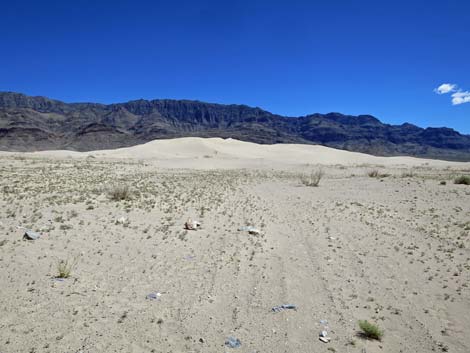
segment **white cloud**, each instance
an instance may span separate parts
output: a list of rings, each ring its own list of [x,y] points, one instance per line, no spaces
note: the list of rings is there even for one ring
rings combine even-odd
[[[451,92],[455,92],[457,89],[457,85],[455,84],[447,83],[443,83],[445,84],[441,84],[438,88],[434,89],[434,92],[438,94],[446,94]]]
[[[452,105],[458,105],[466,103],[470,103],[470,91],[463,91],[463,90],[459,88],[457,84],[445,83],[444,83],[437,87],[434,91],[435,93],[441,95],[445,94],[452,93],[451,96]]]
[[[465,103],[470,103],[470,91],[459,91],[452,94],[452,103],[453,105],[457,105]]]

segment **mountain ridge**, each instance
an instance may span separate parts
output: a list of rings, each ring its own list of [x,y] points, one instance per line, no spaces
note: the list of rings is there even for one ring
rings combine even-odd
[[[220,137],[264,144],[284,143],[320,144],[330,147],[382,156],[406,155],[420,157],[466,161],[470,161],[470,135],[464,135],[450,128],[422,128],[409,123],[398,125],[385,124],[375,117],[367,114],[355,116],[332,112],[325,114],[316,113],[297,117],[288,117],[272,113],[260,108],[239,104],[228,104],[209,103],[193,100],[156,99],[152,100],[137,99],[122,103],[105,104],[88,102],[68,103],[42,96],[33,97],[14,92],[0,92],[0,149],[10,151],[31,151],[49,149],[67,149],[81,151],[127,147],[157,139],[183,137]]]

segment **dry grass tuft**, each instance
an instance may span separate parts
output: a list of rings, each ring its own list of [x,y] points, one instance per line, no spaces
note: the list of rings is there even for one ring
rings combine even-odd
[[[311,187],[318,187],[321,180],[325,173],[321,170],[315,170],[317,171],[313,171],[308,175],[302,175],[301,177],[301,181],[303,185]]]
[[[361,335],[367,338],[372,339],[381,340],[383,336],[383,331],[376,325],[371,323],[366,320],[360,320],[358,323],[361,330]]]
[[[64,259],[59,260],[57,266],[58,276],[57,274],[56,278],[69,278],[73,269],[74,269],[78,261],[78,256],[71,261],[67,259],[68,260],[62,260]]]
[[[131,200],[132,196],[132,194],[130,188],[126,185],[119,185],[121,186],[116,186],[114,187],[108,192],[110,199],[114,201]]]
[[[367,175],[372,178],[383,178],[391,176],[389,175],[391,174],[384,173],[380,173],[378,169],[374,169],[367,172]]]

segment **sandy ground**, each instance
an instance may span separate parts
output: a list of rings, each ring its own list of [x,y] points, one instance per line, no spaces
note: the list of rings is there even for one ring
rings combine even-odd
[[[453,184],[455,176],[470,174],[470,165],[403,158],[380,158],[312,146],[301,153],[302,146],[270,147],[249,144],[248,152],[236,141],[208,140],[201,143],[189,138],[189,144],[166,141],[167,149],[150,144],[130,149],[82,154],[63,152],[32,154],[1,153],[0,160],[0,352],[314,352],[470,352],[470,186]],[[385,332],[381,341],[363,339],[359,334],[358,319],[375,323]],[[307,187],[301,181],[301,176],[318,169],[321,162],[324,175],[318,187]],[[57,280],[59,261],[77,259],[69,278]],[[129,199],[113,201],[110,194],[119,186],[129,187]],[[43,233],[40,239],[33,241],[22,240],[23,231],[19,226]],[[201,221],[202,229],[186,232],[182,227],[188,217]],[[298,310],[271,311],[274,306],[294,303]],[[226,347],[225,340],[231,336],[240,340],[240,348]],[[253,235],[237,229],[252,224],[262,232]],[[319,342],[319,332],[326,327],[330,343]],[[377,169],[380,177],[368,177],[369,171]],[[154,301],[145,296],[160,293]]]

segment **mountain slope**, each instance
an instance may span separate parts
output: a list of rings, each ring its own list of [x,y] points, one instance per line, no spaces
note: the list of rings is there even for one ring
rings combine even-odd
[[[125,147],[147,142],[156,139],[195,136],[200,137],[230,137],[240,140],[265,144],[288,143],[320,144],[331,147],[383,156],[404,155],[455,160],[470,160],[470,136],[461,134],[449,128],[422,128],[409,124],[396,126],[381,123],[378,119],[368,115],[350,116],[337,113],[307,115],[302,117],[283,117],[263,110],[242,105],[225,105],[183,100],[137,100],[124,103],[106,105],[91,103],[67,103],[43,97],[33,97],[11,92],[0,92],[0,150],[17,151],[29,151],[51,149],[67,149],[81,151]]]

